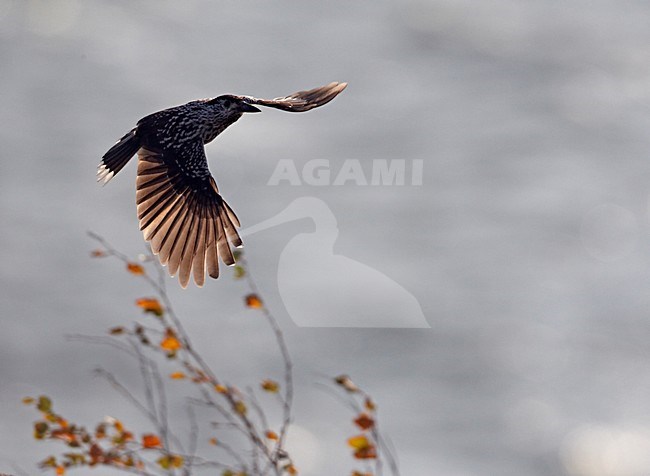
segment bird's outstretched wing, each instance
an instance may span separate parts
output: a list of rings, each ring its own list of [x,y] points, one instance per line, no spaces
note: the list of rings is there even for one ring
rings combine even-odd
[[[235,262],[230,246],[241,246],[242,242],[236,230],[240,225],[236,215],[220,195],[215,181],[208,169],[203,143],[198,139],[186,145],[169,150],[156,151],[143,147],[138,153],[137,189],[136,196],[138,218],[145,240],[150,242],[153,253],[158,255],[161,263],[168,266],[169,273],[173,276],[178,272],[181,286],[186,287],[192,273],[197,286],[204,285],[206,268],[210,277],[217,278],[219,274],[219,258],[229,266]]]
[[[323,105],[329,102],[347,87],[347,83],[333,82],[327,85],[306,91],[302,91],[296,92],[287,96],[273,99],[262,99],[246,96],[239,96],[240,99],[250,104],[256,104],[275,108],[291,112],[304,112]]]

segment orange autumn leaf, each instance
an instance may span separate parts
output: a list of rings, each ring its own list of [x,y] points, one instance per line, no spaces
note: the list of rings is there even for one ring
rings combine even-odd
[[[120,420],[110,417],[109,416],[108,420],[114,427],[118,432],[124,432],[124,426]]]
[[[51,431],[50,436],[52,438],[61,440],[69,444],[74,444],[77,440],[76,435],[72,432],[66,429],[56,429]]]
[[[182,346],[175,333],[172,328],[167,328],[165,333],[165,337],[163,339],[160,343],[160,347],[164,350],[172,353],[180,349]]]
[[[246,306],[255,309],[259,309],[263,307],[263,304],[261,298],[256,294],[250,294],[246,296],[245,295],[245,300]]]
[[[32,397],[25,397],[22,399],[22,403],[26,405],[30,405],[30,404],[34,403],[35,399]]]
[[[184,379],[186,378],[186,374],[180,371],[178,371],[170,374],[170,378],[173,379],[177,380]]]
[[[59,416],[53,413],[49,412],[49,413],[44,414],[44,418],[48,421],[52,423],[58,423]]]
[[[284,468],[288,475],[294,476],[298,474],[298,472],[294,465],[293,464],[289,464]]]
[[[213,437],[212,436],[209,440],[209,444],[214,445],[212,446],[216,446],[218,445],[218,441],[217,438]]]
[[[351,476],[373,476],[372,473],[368,472],[364,472],[356,471],[356,470],[352,472]]]
[[[355,451],[353,456],[357,459],[373,459],[377,458],[377,456],[376,449],[374,445],[370,445],[370,446],[363,448],[358,449]]]
[[[216,384],[215,386],[214,384],[214,388],[217,393],[224,394],[228,393],[228,388],[224,385],[220,384]]]
[[[104,454],[103,450],[97,443],[93,443],[90,448],[88,452],[90,459],[90,466],[93,466],[103,461]]]
[[[279,438],[277,434],[273,431],[271,430],[267,430],[265,433],[265,435],[267,439],[277,441]]]
[[[278,383],[274,381],[269,379],[266,379],[261,382],[261,385],[262,389],[270,393],[277,393],[279,389],[279,385]]]
[[[164,314],[164,310],[161,304],[157,299],[153,298],[141,298],[136,301],[136,305],[141,308],[146,312],[151,313],[155,315],[160,317]]]
[[[370,397],[366,397],[364,402],[364,406],[367,410],[373,412],[375,409],[376,411],[376,405],[372,400]]]
[[[162,443],[160,439],[157,435],[153,434],[146,434],[142,436],[142,448],[149,449],[160,448],[162,447]]]
[[[127,271],[135,275],[144,275],[145,271],[143,267],[136,263],[131,262],[127,263]]]
[[[95,430],[95,438],[98,439],[102,439],[106,437],[106,425],[105,423],[101,423],[99,424],[98,424]]]
[[[58,465],[55,470],[55,474],[58,476],[61,476],[65,474],[65,470],[64,466]]]
[[[367,414],[365,413],[361,413],[357,418],[352,421],[361,429],[366,430],[373,427],[375,422],[374,423],[374,419]]]
[[[107,256],[104,250],[98,249],[94,249],[96,250],[91,251],[91,257],[95,258]]]
[[[183,466],[184,462],[184,458],[181,456],[177,455],[173,455],[172,458],[172,466],[175,468],[179,468]]]
[[[38,440],[44,439],[46,434],[49,430],[49,426],[46,422],[40,421],[41,422],[36,422],[34,425],[34,438]]]

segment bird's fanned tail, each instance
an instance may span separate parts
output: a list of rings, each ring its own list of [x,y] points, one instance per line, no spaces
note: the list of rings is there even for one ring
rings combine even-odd
[[[187,287],[192,274],[197,286],[203,286],[206,272],[213,278],[217,278],[219,274],[219,257],[227,266],[236,263],[230,245],[237,247],[243,243],[235,229],[241,225],[235,214],[219,194],[213,178],[208,177],[200,184],[188,182],[188,178],[179,170],[164,161],[161,155],[143,148],[139,154],[136,200],[140,227],[154,254],[158,255],[161,264],[166,265],[171,276],[178,274],[180,283],[183,288]]]
[[[104,185],[109,182],[115,174],[117,174],[136,153],[141,147],[140,141],[136,134],[136,129],[133,129],[122,137],[114,146],[109,149],[103,157],[98,167],[97,176],[97,181],[101,181]]]

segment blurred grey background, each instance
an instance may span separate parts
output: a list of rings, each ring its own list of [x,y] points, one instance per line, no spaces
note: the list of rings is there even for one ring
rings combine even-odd
[[[302,475],[347,474],[356,466],[344,441],[354,432],[348,411],[317,385],[325,376],[347,372],[378,400],[382,427],[393,443],[404,475],[641,475],[650,473],[650,260],[648,226],[650,190],[650,6],[647,2],[466,0],[354,1],[311,2],[0,0],[0,190],[1,196],[0,471],[37,473],[34,462],[61,448],[32,440],[33,411],[19,404],[23,396],[47,393],[64,416],[88,425],[107,414],[146,430],[142,417],[91,371],[101,364],[137,390],[139,377],[130,362],[109,349],[65,340],[66,334],[100,334],[109,327],[144,319],[132,303],[150,291],[117,262],[89,259],[94,244],[85,233],[93,229],[129,255],[145,250],[135,213],[133,164],[103,188],[94,183],[95,169],[103,153],[144,114],[191,100],[228,93],[273,97],[335,81],[349,81],[349,88],[329,106],[301,116],[270,110],[241,120],[207,148],[210,165],[226,198],[247,227],[277,214],[299,196],[323,200],[336,217],[339,233],[335,251],[377,269],[417,298],[431,329],[299,328],[285,311],[276,286],[279,255],[292,237],[314,229],[306,218],[250,236],[245,250],[263,295],[282,323],[296,367],[295,458]],[[184,291],[170,278],[170,294],[197,346],[222,377],[241,386],[281,374],[280,360],[267,325],[240,302],[246,286],[226,273],[218,281]],[[267,186],[268,181],[281,158],[301,165],[312,159],[327,159],[334,170],[347,159],[424,160],[422,186]],[[188,431],[181,403],[175,410],[180,435]]]

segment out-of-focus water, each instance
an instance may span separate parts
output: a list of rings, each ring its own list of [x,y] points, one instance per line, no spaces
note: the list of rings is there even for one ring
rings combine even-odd
[[[380,406],[382,426],[394,444],[404,475],[641,475],[650,473],[650,263],[648,223],[650,196],[650,5],[644,2],[468,1],[342,2],[84,2],[80,0],[0,0],[0,250],[2,298],[0,344],[0,471],[36,473],[34,462],[55,450],[31,440],[33,413],[19,404],[23,395],[48,393],[65,416],[89,424],[106,414],[137,423],[143,419],[91,371],[98,365],[111,369],[137,389],[137,372],[111,350],[65,340],[65,334],[97,334],[140,317],[132,302],[150,291],[116,263],[89,259],[88,229],[99,233],[129,255],[144,251],[134,209],[134,166],[129,166],[104,189],[94,183],[95,168],[102,154],[144,114],[193,99],[227,93],[272,97],[334,81],[349,81],[349,88],[329,106],[301,116],[271,110],[243,119],[207,148],[213,174],[246,228],[274,216],[299,197],[315,197],[330,208],[339,231],[333,250],[390,278],[417,299],[431,329],[303,328],[286,313],[277,279],[279,258],[294,236],[313,231],[315,224],[304,218],[248,237],[245,250],[265,298],[283,326],[297,369],[296,423],[304,430],[296,464],[306,474],[348,474],[355,465],[344,442],[355,430],[345,409],[315,385],[326,374],[349,373],[373,394]],[[224,377],[243,386],[281,371],[268,327],[240,304],[246,287],[225,275],[216,282],[183,291],[170,279],[171,295],[196,345]],[[309,160],[326,159],[334,175],[348,158],[358,160],[369,178],[372,160],[424,160],[422,185],[391,186],[267,184],[281,159],[290,159],[300,171]],[[357,304],[354,293],[339,300]]]

